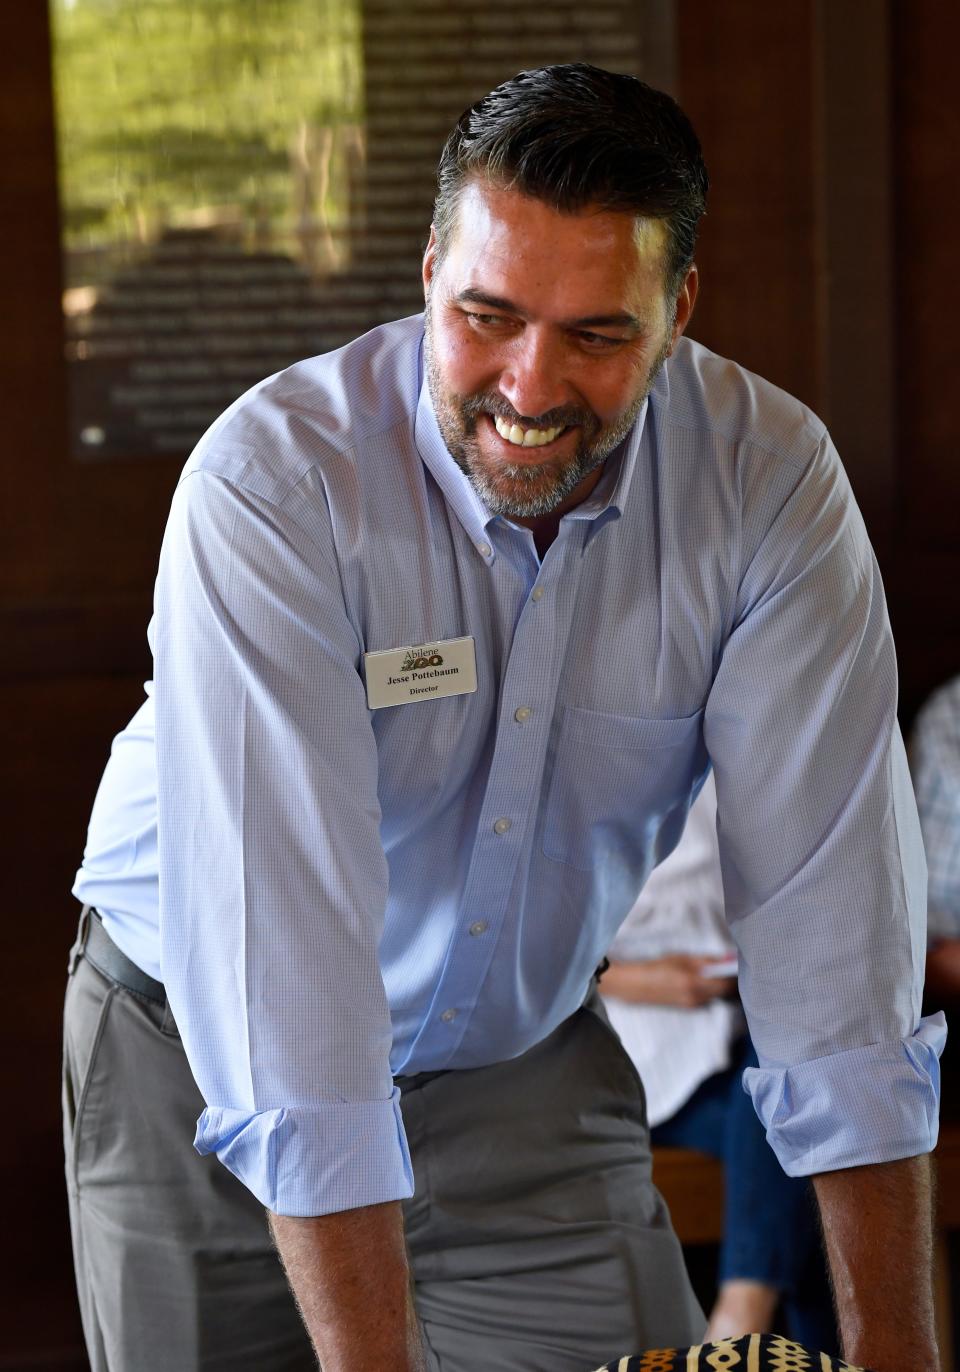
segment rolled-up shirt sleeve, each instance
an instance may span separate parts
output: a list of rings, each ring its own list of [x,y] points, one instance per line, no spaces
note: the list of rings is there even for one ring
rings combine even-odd
[[[358,666],[361,644],[346,612],[333,549],[255,487],[196,469],[182,478],[173,505],[162,554],[153,634],[156,675],[161,958],[163,978],[194,1076],[207,1105],[197,1128],[196,1147],[216,1155],[270,1209],[286,1215],[317,1215],[412,1195],[412,1173],[389,1062],[392,1028],[377,955],[387,891],[387,868],[379,833],[376,750]]]
[[[740,991],[761,1066],[745,1073],[745,1084],[785,1171],[796,1176],[928,1152],[936,1141],[942,1016],[920,1023],[925,946],[926,876],[918,819],[896,716],[896,664],[879,574],[860,516],[833,448],[825,435],[807,466],[790,473],[761,453],[746,454],[742,573],[734,625],[723,651],[705,712],[705,738],[716,772],[719,837],[727,916],[740,953]]]

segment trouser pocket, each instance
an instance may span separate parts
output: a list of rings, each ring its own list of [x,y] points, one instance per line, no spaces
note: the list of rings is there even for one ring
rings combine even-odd
[[[78,1166],[81,1142],[85,1134],[89,1106],[99,1058],[117,988],[81,961],[69,978],[65,1000],[62,1093],[65,1156],[68,1182],[75,1189],[79,1184]]]

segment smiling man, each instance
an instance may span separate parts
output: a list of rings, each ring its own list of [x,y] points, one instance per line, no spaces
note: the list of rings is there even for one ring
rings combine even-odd
[[[548,529],[590,494],[600,477],[604,462],[630,432],[662,363],[687,324],[696,295],[697,275],[692,266],[674,295],[665,293],[667,235],[662,222],[592,205],[574,215],[519,190],[484,179],[463,186],[454,226],[432,231],[424,263],[427,368],[431,396],[446,447],[493,514],[526,521],[549,519]]]
[[[427,310],[269,379],[236,402],[202,439],[174,495],[152,621],[156,689],[116,742],[97,797],[76,892],[85,905],[67,993],[64,1102],[71,1214],[84,1325],[94,1371],[241,1367],[362,1372],[582,1372],[642,1347],[695,1343],[704,1328],[663,1203],[653,1186],[642,1087],[601,1011],[594,972],[651,868],[671,850],[709,770],[715,772],[727,913],[740,955],[740,989],[760,1061],[747,1086],[785,1170],[816,1177],[849,1358],[885,1372],[930,1372],[937,1364],[930,1316],[928,1151],[935,1140],[941,1022],[919,1020],[925,913],[923,854],[896,721],[896,672],[879,575],[856,507],[824,425],[792,398],[683,337],[698,292],[693,250],[707,184],[697,139],[675,102],[631,78],[576,64],[520,74],[463,114],[442,154],[433,227],[423,266]],[[268,1222],[304,1321],[268,1237]]]

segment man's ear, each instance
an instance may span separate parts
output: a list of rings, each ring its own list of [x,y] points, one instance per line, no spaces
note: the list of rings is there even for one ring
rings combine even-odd
[[[672,354],[679,339],[683,334],[692,315],[698,292],[699,284],[698,268],[694,262],[689,269],[677,296],[674,322],[668,355]]]
[[[429,295],[430,285],[435,271],[437,255],[437,239],[434,226],[431,224],[430,234],[427,246],[424,253],[422,268],[422,275],[425,297]]]

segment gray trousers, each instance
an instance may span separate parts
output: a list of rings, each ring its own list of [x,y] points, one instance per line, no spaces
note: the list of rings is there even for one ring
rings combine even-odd
[[[416,1297],[430,1372],[589,1372],[610,1359],[648,1347],[695,1343],[705,1329],[664,1204],[651,1182],[649,1140],[640,1080],[594,997],[543,1042],[517,1059],[489,1067],[401,1079],[402,1110],[414,1163],[416,1195],[403,1206]],[[270,1240],[262,1206],[214,1157],[198,1157],[191,1144],[202,1103],[169,1009],[118,986],[81,958],[69,980],[65,1012],[64,1113],[66,1168],[77,1284],[92,1372],[304,1372],[317,1366]]]

